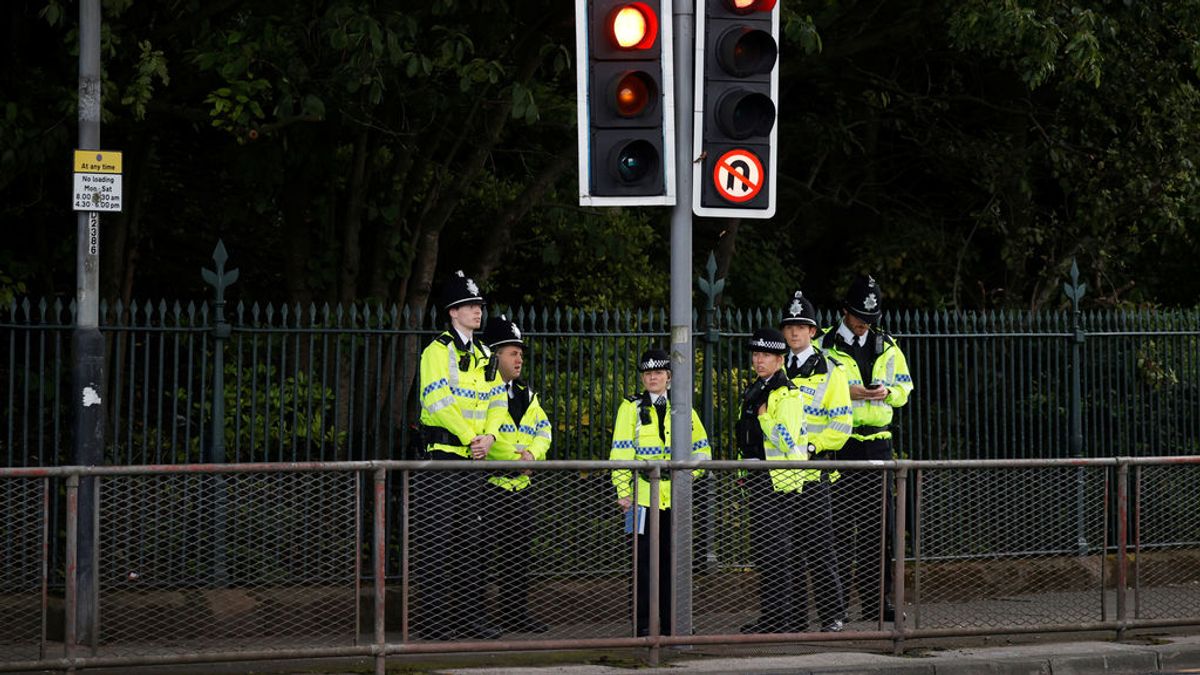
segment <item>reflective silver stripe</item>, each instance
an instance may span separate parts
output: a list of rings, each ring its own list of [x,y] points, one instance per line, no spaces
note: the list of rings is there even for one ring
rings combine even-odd
[[[830,378],[828,372],[824,379],[813,394],[812,403],[813,401],[813,407],[824,409],[823,400],[829,384]],[[830,365],[831,369],[834,366]]]
[[[862,407],[868,404],[868,401],[861,399],[853,400],[851,404],[852,408],[857,408]]]
[[[486,419],[486,411],[482,410],[463,410],[462,413],[463,417],[469,419]]]
[[[890,386],[894,384],[895,370],[895,355],[893,354],[889,360],[886,373],[885,386]]]
[[[767,458],[775,457],[780,458],[786,458],[787,454],[783,451],[776,448],[764,447],[764,451]]]
[[[491,408],[506,407],[508,406],[507,400],[498,398],[492,400],[489,404],[488,408],[491,409]]]
[[[519,452],[526,450],[528,446],[527,444],[515,444],[515,449]]]
[[[696,451],[691,454],[691,457],[693,460],[704,461],[711,459],[711,457],[707,454],[700,453],[699,451]]]
[[[459,374],[457,366],[457,361],[455,357],[455,348],[451,345],[447,345],[448,365],[448,374],[447,378],[451,387],[457,386],[459,382]]]
[[[852,433],[853,429],[852,425],[850,425],[838,422],[830,422],[827,428],[837,431],[847,433],[847,434]]]
[[[807,433],[811,435],[814,434],[818,434],[824,431],[827,427],[832,425],[812,425],[807,428]]]
[[[432,414],[437,412],[447,407],[454,405],[455,401],[454,396],[447,396],[429,405],[425,406],[425,409]]]
[[[551,434],[548,429],[543,431],[539,431],[534,434],[535,437],[546,438],[544,439],[551,440]]]

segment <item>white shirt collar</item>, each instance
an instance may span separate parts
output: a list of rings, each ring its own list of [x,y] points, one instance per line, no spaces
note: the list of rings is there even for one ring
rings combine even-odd
[[[452,327],[451,330],[457,335],[459,339],[462,344],[469,344],[471,341],[472,335],[465,335],[455,327]]]
[[[854,345],[861,346],[865,345],[867,334],[865,333],[861,338],[853,333],[846,325],[844,321],[839,324],[837,332],[847,343]]]
[[[661,394],[655,394],[651,393],[650,396],[652,405],[658,405],[661,400],[665,404],[668,398],[665,392]]]
[[[815,352],[814,347],[810,344],[808,347],[799,353],[791,352],[789,356],[789,365],[793,357],[796,359],[799,364],[804,364]]]

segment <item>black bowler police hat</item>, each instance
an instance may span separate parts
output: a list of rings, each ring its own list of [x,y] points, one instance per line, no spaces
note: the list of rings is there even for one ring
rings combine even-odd
[[[447,310],[459,306],[469,304],[485,304],[484,298],[480,294],[478,285],[470,278],[465,276],[460,269],[443,286],[441,297],[442,310]]]
[[[801,291],[796,290],[790,304],[785,310],[780,323],[781,327],[789,325],[806,325],[815,327],[818,325],[816,319],[816,311],[813,305],[808,299],[804,297]]]
[[[654,370],[671,370],[670,356],[665,350],[659,349],[648,349],[642,355],[638,363],[638,371],[642,373]]]
[[[844,308],[852,314],[868,324],[873,324],[879,321],[882,311],[882,293],[878,283],[869,275],[857,277],[850,286],[844,300]]]
[[[524,348],[525,346],[519,329],[516,324],[508,320],[504,314],[497,317],[490,317],[485,325],[483,333],[484,341],[490,349],[494,350],[501,346],[514,345]]]
[[[789,350],[784,337],[781,332],[772,328],[760,328],[754,332],[747,344],[752,352],[762,352],[779,355],[783,355]]]

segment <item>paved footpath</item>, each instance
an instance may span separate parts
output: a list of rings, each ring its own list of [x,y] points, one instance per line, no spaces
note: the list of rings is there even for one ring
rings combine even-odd
[[[955,646],[950,641],[931,647],[914,647],[907,655],[898,657],[870,651],[856,645],[727,647],[714,645],[697,651],[663,649],[660,667],[646,667],[647,650],[605,650],[589,652],[535,652],[399,656],[388,659],[389,672],[454,675],[602,675],[714,673],[734,673],[754,675],[810,674],[919,675],[1027,675],[1088,675],[1096,673],[1200,673],[1200,629],[1180,628],[1145,633],[1124,643],[1059,635],[1024,636],[1017,638],[984,638],[1004,646]],[[144,673],[352,673],[359,675],[373,671],[369,658],[255,662],[87,670],[91,673],[135,674]],[[878,643],[866,649],[883,648],[886,643]]]
[[[1101,641],[953,649],[900,657],[849,651],[799,655],[681,658],[661,667],[638,669],[639,674],[692,673],[799,674],[848,673],[913,675],[1036,674],[1054,675],[1104,673],[1200,673],[1200,635],[1166,637],[1161,644],[1136,645]],[[629,668],[595,665],[559,665],[550,667],[468,667],[433,671],[457,675],[523,675],[549,673],[565,675],[628,675]]]

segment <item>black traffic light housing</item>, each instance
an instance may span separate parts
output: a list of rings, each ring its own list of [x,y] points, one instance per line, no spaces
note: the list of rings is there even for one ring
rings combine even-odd
[[[775,214],[775,150],[777,130],[779,9],[776,0],[701,0],[704,15],[697,18],[696,81],[697,110],[694,121],[694,153],[704,159],[696,163],[693,179],[693,210],[697,215],[769,218]]]
[[[674,205],[674,129],[670,0],[576,0],[577,50],[578,135],[581,205]]]

